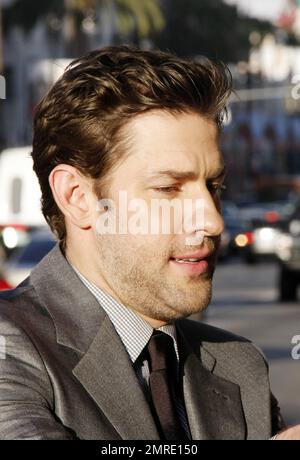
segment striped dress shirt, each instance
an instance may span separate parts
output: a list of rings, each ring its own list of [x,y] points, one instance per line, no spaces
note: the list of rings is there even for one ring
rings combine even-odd
[[[149,378],[150,373],[148,361],[144,359],[142,353],[149,341],[154,330],[145,320],[128,308],[123,305],[106,292],[105,292],[81,274],[77,268],[68,261],[75,272],[83,283],[95,297],[108,316],[128,353],[139,382],[144,392],[146,398],[150,403]],[[191,438],[186,414],[183,401],[179,400],[175,401],[178,416],[181,424],[188,438]],[[174,324],[167,324],[157,329],[167,334],[172,338],[177,359],[177,363],[179,366],[179,354],[178,349],[176,328]]]

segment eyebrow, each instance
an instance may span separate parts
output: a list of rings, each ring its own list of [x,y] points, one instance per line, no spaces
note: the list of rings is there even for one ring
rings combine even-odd
[[[217,179],[221,178],[227,174],[227,168],[225,164],[222,168],[217,171],[216,175],[211,178],[213,179]]]
[[[152,179],[164,177],[164,176],[169,177],[175,180],[195,180],[197,179],[197,175],[195,171],[179,171],[168,169],[166,170],[162,170],[153,172],[150,176],[147,176],[147,179]],[[209,178],[212,179],[218,179],[224,176],[225,175],[227,171],[226,166],[223,166],[221,169],[217,170],[214,176]]]

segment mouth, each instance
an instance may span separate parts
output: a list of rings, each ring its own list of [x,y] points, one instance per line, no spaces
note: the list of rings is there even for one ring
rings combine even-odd
[[[212,261],[210,260],[213,253],[211,252],[197,251],[199,252],[188,255],[172,257],[169,260],[173,267],[185,274],[190,275],[200,275],[205,274],[210,272]]]

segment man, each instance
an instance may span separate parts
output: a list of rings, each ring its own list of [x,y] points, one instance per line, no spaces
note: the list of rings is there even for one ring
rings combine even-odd
[[[220,191],[223,185],[225,169],[219,145],[219,137],[226,104],[231,91],[230,75],[224,66],[207,60],[199,62],[184,60],[159,51],[139,51],[122,45],[95,51],[73,62],[39,105],[35,116],[32,158],[42,191],[42,212],[59,242],[17,289],[2,294],[0,302],[0,334],[5,340],[5,356],[0,361],[0,439],[267,439],[284,427],[276,400],[270,392],[267,365],[261,353],[248,341],[230,333],[185,318],[206,309],[211,297],[212,280],[223,222],[220,212]],[[174,206],[168,232],[163,229],[167,219],[166,206],[172,202]],[[192,202],[191,212],[177,213],[177,206]],[[198,209],[203,218],[194,223]],[[162,207],[154,213],[158,200]]]

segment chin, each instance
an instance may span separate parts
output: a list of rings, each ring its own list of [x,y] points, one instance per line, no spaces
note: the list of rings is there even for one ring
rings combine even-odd
[[[207,309],[210,301],[210,298],[207,302],[199,304],[195,306],[190,308],[190,309],[185,311],[184,317],[186,317],[203,312],[204,311]]]
[[[186,302],[186,306],[183,313],[185,317],[202,312],[202,311],[206,310],[210,303],[212,296],[211,283],[209,283],[205,290],[201,289],[197,297]]]
[[[176,309],[173,310],[174,315],[171,319],[175,320],[187,318],[192,315],[200,313],[207,309],[209,305],[211,298],[211,296],[207,296],[207,298],[203,299],[202,297],[201,302],[202,303],[197,302],[188,304],[186,302],[184,310],[183,308],[182,310],[182,304]]]

